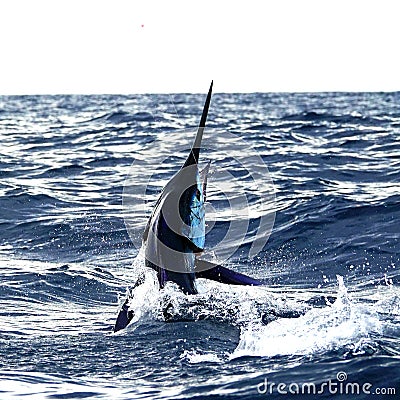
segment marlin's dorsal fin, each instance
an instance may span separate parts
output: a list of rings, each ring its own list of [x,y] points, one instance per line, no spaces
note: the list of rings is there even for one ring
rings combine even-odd
[[[204,106],[200,122],[194,143],[191,150],[189,155],[183,167],[184,168],[190,165],[197,164],[198,162],[200,149],[202,138],[206,123],[212,92],[213,82],[212,80],[209,90]]]

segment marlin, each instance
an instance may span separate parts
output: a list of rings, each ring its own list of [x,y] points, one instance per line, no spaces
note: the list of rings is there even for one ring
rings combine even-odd
[[[198,166],[202,139],[205,128],[208,112],[211,101],[213,82],[211,83],[204,106],[194,143],[185,162],[181,168],[171,179],[163,189],[155,205],[144,232],[143,237],[143,244],[145,251],[145,266],[156,271],[160,288],[161,290],[168,281],[174,282],[185,294],[197,295],[196,278],[204,278],[228,284],[259,286],[263,282],[229,269],[221,265],[217,265],[199,258],[205,247],[205,209],[207,178],[210,163],[200,172]],[[126,327],[133,318],[133,314],[129,307],[129,295],[121,308],[114,327],[114,333]],[[139,279],[135,286],[141,283]]]

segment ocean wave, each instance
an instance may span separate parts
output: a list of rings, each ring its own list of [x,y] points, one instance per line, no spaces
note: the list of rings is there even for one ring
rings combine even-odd
[[[196,131],[203,96],[186,94],[117,96],[1,96],[0,137],[2,142],[0,168],[0,295],[1,301],[0,360],[4,368],[0,376],[6,395],[57,396],[113,396],[116,392],[122,398],[187,398],[211,393],[252,399],[265,374],[277,381],[334,379],[340,369],[360,381],[373,378],[375,385],[398,383],[399,328],[398,299],[400,239],[397,221],[400,216],[398,128],[400,123],[400,93],[263,93],[255,94],[215,94],[201,154],[212,161],[208,197],[215,225],[206,238],[208,249],[215,245],[232,252],[230,267],[263,280],[266,289],[229,287],[200,280],[201,293],[196,297],[183,296],[173,285],[160,292],[151,273],[132,305],[137,312],[135,320],[125,332],[111,335],[119,305],[140,270],[135,257],[139,251],[131,242],[122,218],[129,213],[121,206],[125,179],[129,172],[132,186],[143,190],[134,199],[130,216],[139,243],[146,218],[164,183],[178,170],[186,155],[181,145]],[[247,257],[262,217],[276,211],[275,223],[267,243],[253,260]],[[268,168],[268,174],[254,176],[237,161],[244,159],[250,146]],[[229,241],[222,241],[232,220],[250,223],[244,238],[234,234]],[[305,312],[297,318],[274,318],[267,310],[288,310]],[[227,180],[217,172],[229,171],[236,186],[225,187],[225,195],[216,185]],[[228,197],[235,201],[246,195],[248,218],[240,205],[230,208]],[[228,155],[226,148],[234,149],[239,140],[246,145]],[[237,135],[227,144],[223,131]],[[344,276],[338,293],[336,275]],[[156,156],[164,157],[161,165],[152,163]]]

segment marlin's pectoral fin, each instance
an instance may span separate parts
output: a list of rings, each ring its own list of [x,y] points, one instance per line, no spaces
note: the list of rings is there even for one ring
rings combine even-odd
[[[234,271],[220,265],[217,265],[210,262],[204,260],[196,259],[195,263],[195,267],[198,271],[195,276],[199,278],[204,278],[220,282],[220,283],[240,285],[260,286],[264,284],[256,279],[240,273]]]
[[[204,201],[206,201],[206,195],[207,179],[211,162],[209,160],[205,167],[201,170],[199,174],[200,176],[200,180],[202,184],[203,190]]]

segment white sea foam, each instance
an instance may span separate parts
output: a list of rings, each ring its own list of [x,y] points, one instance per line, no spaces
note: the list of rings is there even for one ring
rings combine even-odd
[[[168,282],[164,290],[159,290],[155,272],[147,268],[139,269],[144,276],[144,281],[132,291],[130,306],[135,315],[127,332],[134,330],[138,324],[149,319],[166,319],[166,309],[170,320],[191,319],[189,320],[206,319],[224,321],[241,327],[241,333],[239,343],[229,358],[232,359],[243,356],[307,355],[342,348],[348,345],[354,354],[360,354],[374,347],[373,334],[381,334],[384,329],[384,322],[380,317],[382,305],[386,304],[382,300],[374,304],[356,301],[349,296],[342,277],[338,276],[338,290],[335,302],[322,308],[311,308],[304,304],[304,292],[300,299],[295,300],[289,295],[278,295],[268,288],[224,285],[219,283],[200,279],[198,283],[199,295],[184,295],[173,282]],[[299,318],[277,318],[266,325],[262,322],[261,315],[269,310],[290,310],[307,311]],[[216,354],[192,350],[183,352],[183,356],[191,363],[220,361]]]
[[[212,362],[221,363],[225,361],[222,359],[216,354],[212,352],[200,352],[197,350],[193,349],[191,350],[185,350],[180,357],[182,359],[186,359],[189,363],[194,364],[205,362]]]
[[[377,313],[370,307],[352,301],[348,294],[342,277],[338,276],[339,287],[336,301],[331,305],[324,308],[313,308],[298,318],[281,318],[274,321],[265,326],[260,323],[254,323],[242,328],[239,344],[231,355],[231,359],[243,356],[262,356],[289,355],[295,354],[303,355],[335,349],[348,344],[359,344],[368,339],[371,333],[381,333],[382,323],[379,319]]]

